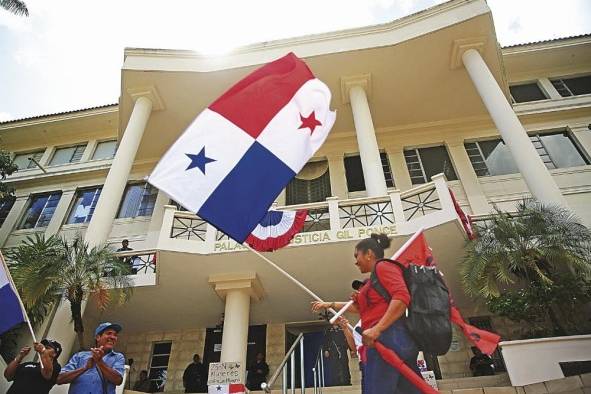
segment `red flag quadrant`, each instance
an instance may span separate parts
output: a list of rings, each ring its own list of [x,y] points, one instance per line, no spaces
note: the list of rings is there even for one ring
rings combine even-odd
[[[246,394],[246,387],[242,384],[224,384],[222,385],[210,385],[208,388],[208,394]]]
[[[485,330],[479,329],[465,322],[456,306],[452,306],[451,311],[451,321],[461,329],[467,339],[483,352],[484,354],[491,355],[496,349],[500,340],[500,336],[499,335]]]
[[[452,299],[452,304],[450,316],[450,320],[460,328],[467,339],[477,347],[484,353],[489,355],[494,352],[500,340],[500,336],[496,334],[477,328],[465,322],[462,317],[459,311],[453,304],[453,300],[450,293],[450,299]],[[424,265],[428,266],[436,264],[431,249],[427,243],[423,232],[421,232],[412,243],[405,248],[399,256],[397,260],[405,265],[411,264],[420,265]]]
[[[467,235],[468,239],[472,240],[476,238],[473,227],[472,226],[472,222],[470,216],[465,214],[461,207],[457,201],[453,192],[449,187],[450,194],[456,212],[458,216]]]
[[[327,86],[315,77],[304,62],[291,53],[259,68],[233,86],[200,114],[165,154],[148,178],[148,182],[165,192],[176,201],[237,241],[242,243],[260,222],[277,196],[323,144],[335,121],[335,112],[330,110],[331,93]]]
[[[252,248],[260,252],[265,252],[274,251],[288,245],[295,235],[301,231],[304,226],[308,210],[286,211],[280,211],[270,210],[267,213],[247,238],[246,241]]]

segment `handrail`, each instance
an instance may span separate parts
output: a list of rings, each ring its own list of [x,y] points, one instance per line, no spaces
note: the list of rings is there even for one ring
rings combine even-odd
[[[149,249],[145,250],[135,250],[120,252],[114,252],[115,256],[118,257],[125,257],[138,256],[145,255],[156,254],[157,250],[155,249]]]
[[[304,334],[300,333],[290,348],[274,373],[268,382],[261,383],[261,388],[267,393],[271,391],[270,389],[275,382],[284,367],[299,343],[303,338]],[[283,383],[286,384],[286,382]]]

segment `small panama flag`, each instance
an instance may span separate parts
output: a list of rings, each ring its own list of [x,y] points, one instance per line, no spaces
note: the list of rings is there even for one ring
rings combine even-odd
[[[188,210],[195,213],[239,243],[243,243],[265,215],[277,196],[323,144],[335,121],[336,113],[330,110],[331,92],[325,84],[315,77],[306,64],[291,52],[285,56],[257,69],[236,84],[201,112],[165,154],[146,180],[164,192]]]
[[[246,387],[242,384],[226,384],[224,385],[212,385],[208,386],[208,394],[246,394]]]

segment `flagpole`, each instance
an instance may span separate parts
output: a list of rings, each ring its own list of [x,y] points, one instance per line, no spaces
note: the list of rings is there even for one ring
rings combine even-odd
[[[377,341],[376,342],[376,346],[380,352],[381,357],[389,356],[390,360],[385,360],[390,364],[397,369],[419,389],[422,393],[429,394],[434,394],[438,393],[421,378],[418,378],[413,370],[412,370],[391,350],[386,348]],[[246,243],[242,244],[244,246],[269,264],[276,269],[286,277],[316,300],[323,303],[323,300],[294,277],[288,273],[272,261],[257,251],[252,248]],[[411,238],[404,243],[392,257],[392,259],[398,258],[411,243],[423,232],[424,228],[420,227]],[[352,333],[356,333],[354,328],[349,322],[347,326]],[[328,308],[328,311],[335,315],[339,313],[332,308]],[[393,359],[400,362],[400,364],[393,362]]]
[[[21,309],[26,321],[34,343],[38,342],[37,341],[35,334],[25,308],[18,291],[13,280],[10,272],[6,263],[3,255],[0,250],[0,259],[4,268],[11,286],[16,295],[20,305]]]

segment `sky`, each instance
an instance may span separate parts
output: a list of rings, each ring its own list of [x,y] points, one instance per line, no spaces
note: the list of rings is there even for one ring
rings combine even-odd
[[[25,0],[31,14],[28,18],[16,16],[0,9],[0,121],[73,110],[114,103],[118,101],[124,47],[187,49],[213,56],[247,44],[388,22],[440,3],[445,0],[299,0],[295,1],[273,0],[168,0],[164,2],[151,0],[103,0],[99,2],[84,0]],[[591,0],[487,0],[492,12],[499,41],[503,46],[582,34],[591,33]]]

